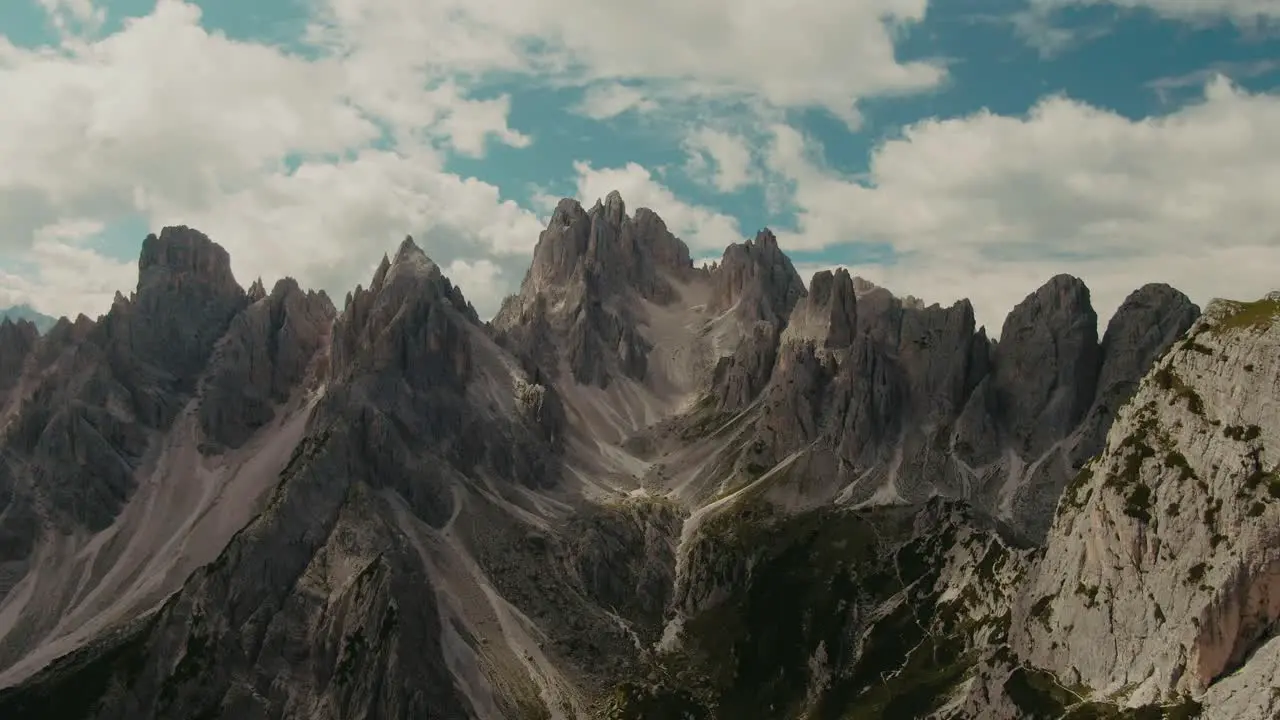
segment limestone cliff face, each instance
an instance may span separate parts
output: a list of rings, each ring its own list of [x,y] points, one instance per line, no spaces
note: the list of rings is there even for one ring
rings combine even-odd
[[[1207,699],[1208,717],[1269,718],[1280,710],[1280,701],[1264,692],[1248,698],[1240,692],[1241,678],[1274,666],[1280,647],[1276,634],[1280,621],[1280,426],[1274,412],[1280,397],[1280,294],[1252,303],[1216,302],[1145,378],[1110,430],[1103,452],[1086,466],[1062,498],[1044,553],[1014,615],[1017,649],[1031,661],[1070,681],[1103,693],[1119,693],[1133,702],[1152,702],[1183,692]]]

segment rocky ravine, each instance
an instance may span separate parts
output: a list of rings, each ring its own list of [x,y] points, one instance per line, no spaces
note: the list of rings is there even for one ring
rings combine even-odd
[[[1276,518],[1269,502],[1275,385],[1273,301],[1199,309],[1171,287],[1150,284],[1131,294],[1100,337],[1084,283],[1059,275],[1012,310],[996,344],[975,323],[969,303],[928,307],[837,271],[820,273],[806,286],[767,229],[702,269],[651,210],[629,212],[616,192],[589,209],[563,200],[540,239],[522,288],[488,324],[410,239],[340,309],[291,281],[241,290],[221,248],[193,230],[171,227],[145,243],[137,292],[99,320],[64,321],[43,337],[18,324],[0,325],[0,686],[0,717],[64,718],[772,718],[1273,717]]]

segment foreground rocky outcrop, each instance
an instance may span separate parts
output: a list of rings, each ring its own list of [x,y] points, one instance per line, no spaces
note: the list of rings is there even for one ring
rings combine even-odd
[[[1279,394],[1280,294],[1252,303],[1214,302],[1182,341],[1156,365],[1113,426],[1103,453],[1089,463],[1064,496],[1043,556],[1014,616],[1024,620],[1016,645],[1029,660],[1078,685],[1120,695],[1130,702],[1149,702],[1184,693],[1211,700],[1208,717],[1271,717],[1280,712],[1280,696],[1273,692],[1241,693],[1249,675],[1275,666],[1280,654],[1280,460],[1275,453],[1280,437],[1274,411]]]
[[[1011,311],[995,343],[963,300],[947,308],[897,296],[841,270],[816,273],[807,287],[767,229],[701,269],[652,210],[628,211],[616,192],[588,209],[569,199],[557,206],[520,290],[488,324],[410,238],[337,308],[290,280],[240,289],[223,249],[190,228],[170,228],[145,242],[137,291],[99,320],[64,321],[41,338],[16,325],[0,325],[0,384],[10,416],[0,452],[0,717],[83,718],[832,718],[1272,718],[1278,539],[1270,483],[1277,298],[1200,310],[1173,287],[1147,284],[1128,297],[1100,337],[1087,286],[1072,276],[1055,276]]]

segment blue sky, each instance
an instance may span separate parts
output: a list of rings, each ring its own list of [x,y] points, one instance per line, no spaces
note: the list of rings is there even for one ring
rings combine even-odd
[[[12,0],[0,4],[0,31],[13,47],[0,54],[0,93],[20,100],[23,111],[0,110],[0,150],[0,248],[0,305],[26,301],[50,313],[102,312],[116,289],[131,288],[137,251],[145,232],[176,222],[200,227],[231,250],[241,282],[287,274],[337,293],[363,280],[382,252],[414,233],[484,312],[517,286],[550,203],[564,194],[589,202],[617,187],[631,206],[652,206],[703,258],[768,224],[805,272],[840,264],[898,291],[941,302],[972,296],[984,321],[997,327],[1006,309],[1057,271],[1084,276],[1104,316],[1142,282],[1170,281],[1202,302],[1215,295],[1257,295],[1272,288],[1280,247],[1280,123],[1280,8],[1252,0],[902,0],[755,2],[704,1],[704,7],[658,0],[643,15],[614,0],[534,0],[490,3],[488,15],[456,0]]]

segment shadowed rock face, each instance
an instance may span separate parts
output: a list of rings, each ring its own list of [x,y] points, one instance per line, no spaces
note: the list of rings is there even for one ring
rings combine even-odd
[[[172,227],[145,239],[140,257],[138,289],[130,301],[119,297],[101,325],[112,360],[129,380],[154,386],[152,392],[136,399],[141,420],[154,428],[170,422],[180,406],[173,401],[192,392],[217,340],[224,334],[233,317],[247,306],[247,297],[232,275],[228,253],[199,232],[185,227]]]
[[[970,302],[928,306],[837,270],[817,273],[806,288],[770,231],[728,249],[712,268],[694,268],[688,249],[651,210],[628,211],[616,192],[589,208],[562,200],[540,238],[523,285],[488,325],[411,238],[336,309],[290,280],[239,290],[224,251],[191,229],[171,228],[146,242],[137,292],[97,323],[64,323],[11,362],[25,383],[36,365],[49,372],[17,414],[0,451],[0,623],[17,614],[25,624],[0,625],[0,686],[0,716],[85,718],[742,718],[904,717],[1003,718],[1119,713],[1108,693],[1137,680],[1091,651],[1164,631],[1093,610],[1079,549],[1095,537],[1122,573],[1114,588],[1141,587],[1149,536],[1214,544],[1166,514],[1149,530],[1124,530],[1124,495],[1099,479],[1089,499],[1064,486],[1095,453],[1116,475],[1126,467],[1119,441],[1105,442],[1117,409],[1153,382],[1178,396],[1178,382],[1149,375],[1150,365],[1178,350],[1199,309],[1167,285],[1143,286],[1122,305],[1100,342],[1087,287],[1071,276],[1053,277],[1010,312],[997,344],[976,323]],[[64,646],[72,654],[41,672],[13,670],[39,649],[14,638],[49,628],[8,609],[36,577],[56,577],[59,564],[89,563],[88,583],[114,572],[179,576],[156,591],[162,606],[119,616]],[[1213,627],[1192,633],[1181,605],[1178,635],[1203,686],[1248,663],[1274,620],[1264,551],[1236,576],[1214,555],[1222,598],[1200,608]],[[167,482],[177,495],[210,498],[192,517],[229,504],[239,491],[234,472],[277,456],[261,499],[204,532],[218,551],[197,570],[131,554],[153,541],[198,553],[194,536],[161,534],[158,520],[127,527]],[[1055,611],[1079,620],[1086,644],[1051,623],[1041,635],[1030,588],[1053,590]],[[45,527],[69,527],[88,539],[59,556],[42,536]],[[1240,520],[1251,547],[1266,547],[1264,523]],[[1054,693],[1088,676],[1087,701]],[[1174,657],[1145,639],[1133,657]],[[142,485],[138,473],[188,462]],[[181,456],[170,451],[192,435],[203,445]],[[1085,528],[1098,511],[1120,522]],[[1238,687],[1219,707],[1242,708]],[[1143,478],[1152,493],[1172,478]]]
[[[645,376],[650,345],[639,333],[636,298],[667,304],[677,296],[671,283],[694,273],[687,248],[670,234],[660,219],[650,211],[638,211],[634,220],[626,215],[622,199],[616,192],[587,212],[574,200],[561,200],[535,248],[533,262],[518,295],[507,299],[494,321],[500,340],[527,364],[555,377],[564,363],[575,381],[604,388],[615,374],[639,380]]]
[[[1077,278],[1059,274],[1013,309],[1005,321],[995,355],[994,384],[997,405],[1001,412],[1001,426],[1009,439],[1018,445],[1020,450],[1032,455],[1040,453],[1078,423],[1088,408],[1095,392],[1101,356],[1097,334],[1098,319],[1091,305],[1088,288]]]
[[[758,396],[757,419],[741,464],[745,468],[769,468],[800,451],[804,473],[827,477],[820,490],[807,480],[803,503],[825,503],[837,494],[860,503],[876,496],[921,501],[934,492],[964,500],[1007,520],[1031,538],[1044,536],[1060,489],[1080,462],[1081,451],[1109,426],[1112,411],[1122,403],[1147,367],[1199,313],[1181,293],[1146,289],[1138,291],[1112,321],[1111,342],[1100,345],[1087,287],[1076,278],[1056,276],[1017,306],[1006,319],[1000,344],[988,342],[967,301],[944,308],[901,299],[842,272],[816,274],[808,295],[796,303],[774,353],[759,348],[759,333],[719,363],[716,388],[722,409],[744,409]],[[1137,338],[1128,329],[1140,324],[1153,329]],[[1107,391],[1099,388],[1099,377],[1105,370]]]
[[[1187,332],[1200,314],[1200,309],[1179,291],[1165,284],[1148,284],[1130,294],[1109,321],[1100,349],[1102,360],[1093,402],[1084,424],[1086,429],[1074,453],[1073,465],[1078,466],[1101,451],[1106,435],[1117,412],[1138,388],[1138,381],[1162,354]]]
[[[249,295],[253,304],[236,316],[216,349],[200,390],[201,401],[199,412],[202,428],[211,441],[226,448],[240,447],[256,431],[275,417],[277,407],[285,403],[313,369],[314,358],[327,342],[330,327],[336,312],[327,296],[322,293],[303,292],[291,277],[278,282],[269,295],[263,294],[261,282],[255,284]]]
[[[804,285],[789,259],[781,250],[773,233],[766,229],[759,232],[754,240],[728,247],[719,264],[712,273],[712,290],[710,306],[713,311],[722,312],[735,308],[742,317],[749,321],[761,320],[780,326],[784,324],[793,307],[806,292]]]
[[[150,433],[166,429],[194,393],[198,380],[219,338],[246,304],[244,292],[234,281],[227,252],[200,233],[178,226],[148,237],[143,243],[137,289],[130,299],[118,294],[110,311],[96,323],[82,317],[73,324],[60,321],[32,352],[38,356],[29,394],[11,422],[6,444],[22,494],[39,494],[56,523],[81,525],[95,531],[105,529],[134,490],[134,472],[148,448]]]
[[[33,323],[21,320],[15,323],[6,318],[0,322],[0,409],[5,406],[8,394],[20,380],[27,359],[39,340],[39,333]]]

